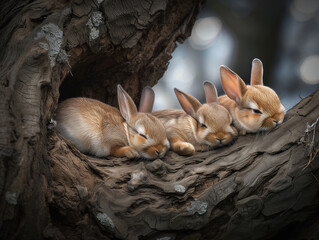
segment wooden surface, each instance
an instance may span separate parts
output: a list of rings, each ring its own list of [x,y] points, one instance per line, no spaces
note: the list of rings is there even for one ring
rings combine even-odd
[[[55,228],[50,230],[59,232],[67,238],[72,238],[72,234],[85,234],[93,239],[252,239],[269,239],[278,236],[288,227],[285,236],[296,231],[289,239],[300,239],[305,236],[310,239],[318,237],[319,183],[319,158],[318,154],[319,140],[319,90],[313,95],[304,99],[287,113],[284,123],[272,131],[253,135],[241,136],[231,146],[196,154],[190,157],[181,157],[170,151],[164,159],[151,161],[141,159],[131,160],[124,158],[114,158],[100,159],[87,156],[81,153],[54,131],[50,132],[48,145],[50,159],[52,159],[52,180],[50,184],[49,204],[55,213],[52,222]],[[293,223],[297,227],[290,228]]]

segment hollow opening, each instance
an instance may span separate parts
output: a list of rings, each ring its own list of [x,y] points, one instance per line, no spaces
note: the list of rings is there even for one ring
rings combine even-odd
[[[120,63],[115,60],[114,55],[110,56],[106,56],[103,52],[99,54],[92,54],[88,56],[82,57],[76,63],[72,68],[70,73],[66,77],[60,86],[59,91],[60,94],[59,101],[60,102],[68,98],[77,97],[86,97],[93,98],[112,105],[116,105],[116,85],[121,83],[121,79],[119,77],[116,73],[117,65]],[[122,81],[126,81],[124,78]]]
[[[133,49],[127,50],[124,49],[113,53],[112,55],[108,55],[104,52],[83,57],[75,63],[70,72],[65,78],[61,84],[59,90],[60,95],[59,102],[72,97],[86,97],[96,99],[113,106],[118,107],[117,98],[117,85],[121,84],[123,88],[127,91],[137,105],[139,104],[140,93],[144,86],[149,85],[154,85],[158,80],[158,71],[162,72],[162,69],[152,71],[152,67],[145,66],[145,62],[141,62],[135,55],[131,60],[129,56],[140,50]],[[150,80],[149,75],[153,75],[151,74],[157,75],[155,80]],[[148,71],[144,71],[147,67]]]

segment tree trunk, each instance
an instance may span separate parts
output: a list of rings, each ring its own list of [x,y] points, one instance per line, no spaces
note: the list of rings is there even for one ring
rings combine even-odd
[[[112,158],[100,159],[80,153],[73,145],[56,132],[52,124],[46,125],[53,116],[59,100],[73,96],[89,96],[116,106],[116,84],[121,83],[136,100],[144,85],[154,85],[164,72],[177,40],[181,41],[187,37],[202,3],[201,1],[135,1],[131,0],[113,1],[75,1],[71,3],[62,0],[53,2],[9,1],[7,8],[2,7],[0,25],[2,34],[0,39],[1,53],[0,143],[1,149],[0,174],[0,239],[212,239],[302,239],[317,239],[319,235],[319,221],[317,215],[319,208],[319,140],[318,136],[319,120],[319,91],[304,99],[286,114],[284,123],[271,132],[241,137],[231,146],[197,154],[190,157],[181,157],[170,151],[163,160],[148,161],[140,159]]]
[[[116,106],[116,85],[120,83],[136,101],[143,87],[147,85],[154,85],[165,71],[172,52],[176,46],[176,41],[182,42],[190,33],[197,14],[201,10],[202,0],[161,0],[124,0],[116,1],[98,0],[50,1],[11,0],[0,3],[0,83],[0,195],[0,239],[17,239],[64,238],[61,236],[78,239],[84,232],[57,230],[58,218],[64,209],[66,216],[74,210],[69,205],[57,210],[53,204],[56,200],[52,184],[58,178],[53,169],[59,165],[53,161],[50,149],[54,148],[55,143],[48,141],[47,123],[52,119],[59,100],[74,96],[83,96],[92,97]],[[92,222],[92,230],[86,234],[102,234],[93,232],[97,225]],[[80,177],[82,172],[72,172],[73,176]],[[87,221],[93,221],[92,216],[85,214]],[[84,214],[79,206],[72,206],[80,209],[77,216]],[[65,218],[61,223],[66,220],[72,222],[73,218]],[[83,206],[86,210],[89,206]]]

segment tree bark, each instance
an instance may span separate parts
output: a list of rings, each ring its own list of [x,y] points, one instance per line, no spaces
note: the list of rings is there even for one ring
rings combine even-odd
[[[283,239],[280,234],[291,239],[318,239],[319,181],[318,161],[319,141],[318,135],[319,125],[319,90],[311,96],[304,99],[287,113],[284,123],[272,131],[262,134],[240,137],[232,146],[196,154],[190,157],[181,157],[170,151],[163,160],[147,161],[139,159],[133,160],[118,158],[99,159],[82,154],[71,144],[54,131],[49,134],[49,156],[52,161],[52,180],[49,189],[48,201],[51,209],[51,218],[50,233],[63,235],[67,238],[83,236],[99,239],[267,239]]]
[[[116,106],[116,84],[121,83],[136,101],[141,89],[146,85],[154,85],[165,70],[177,40],[181,41],[187,37],[202,3],[201,1],[84,1],[77,0],[70,3],[65,1],[46,2],[10,1],[7,6],[11,11],[5,16],[6,8],[1,8],[1,43],[0,132],[1,155],[0,168],[0,239],[9,239],[270,239],[281,239],[285,236],[291,239],[317,239],[319,235],[319,221],[317,216],[319,205],[319,140],[318,136],[319,120],[319,91],[304,99],[286,114],[284,123],[270,132],[239,137],[233,145],[208,152],[198,153],[190,157],[181,157],[170,151],[163,160],[148,161],[141,159],[129,160],[125,158],[97,158],[80,153],[72,144],[57,133],[52,124],[46,125],[53,116],[59,100],[75,95],[93,97]]]
[[[47,123],[52,119],[59,100],[74,96],[92,97],[116,106],[116,85],[121,83],[137,103],[142,88],[147,85],[154,85],[165,71],[172,52],[176,46],[176,41],[182,42],[190,33],[197,14],[201,10],[202,0],[162,0],[126,0],[116,1],[98,0],[50,1],[10,0],[1,2],[0,7],[0,118],[0,232],[0,239],[21,239],[62,238],[62,233],[57,233],[54,223],[57,215],[52,204],[53,198],[51,185],[56,177],[52,167],[53,162],[49,151],[52,147],[48,142]],[[63,232],[64,236],[80,236],[75,234]],[[81,173],[73,172],[77,176]]]

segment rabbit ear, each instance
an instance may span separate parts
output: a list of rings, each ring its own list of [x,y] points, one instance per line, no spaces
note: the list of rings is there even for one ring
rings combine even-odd
[[[251,85],[263,85],[263,66],[262,61],[257,58],[255,58],[252,63],[251,76]]]
[[[196,119],[197,119],[197,111],[201,105],[201,103],[194,97],[177,89],[178,88],[174,88],[174,90],[180,104],[185,112],[189,115]]]
[[[151,87],[147,86],[143,89],[142,93],[139,108],[139,112],[151,113],[152,111],[153,106],[154,102],[155,95],[154,92]]]
[[[137,113],[137,109],[135,104],[132,99],[124,89],[119,85],[118,84],[117,89],[118,99],[119,107],[122,117],[128,122],[130,122],[131,119],[133,115],[134,115]]]
[[[206,99],[206,103],[209,103],[214,102],[218,103],[218,96],[216,88],[214,84],[210,82],[206,82],[208,81],[204,82],[204,87]]]
[[[237,102],[240,102],[243,96],[246,92],[247,91],[247,87],[243,80],[235,73],[230,69],[227,67],[222,65],[220,68],[220,73],[222,86],[227,96],[233,100]]]

